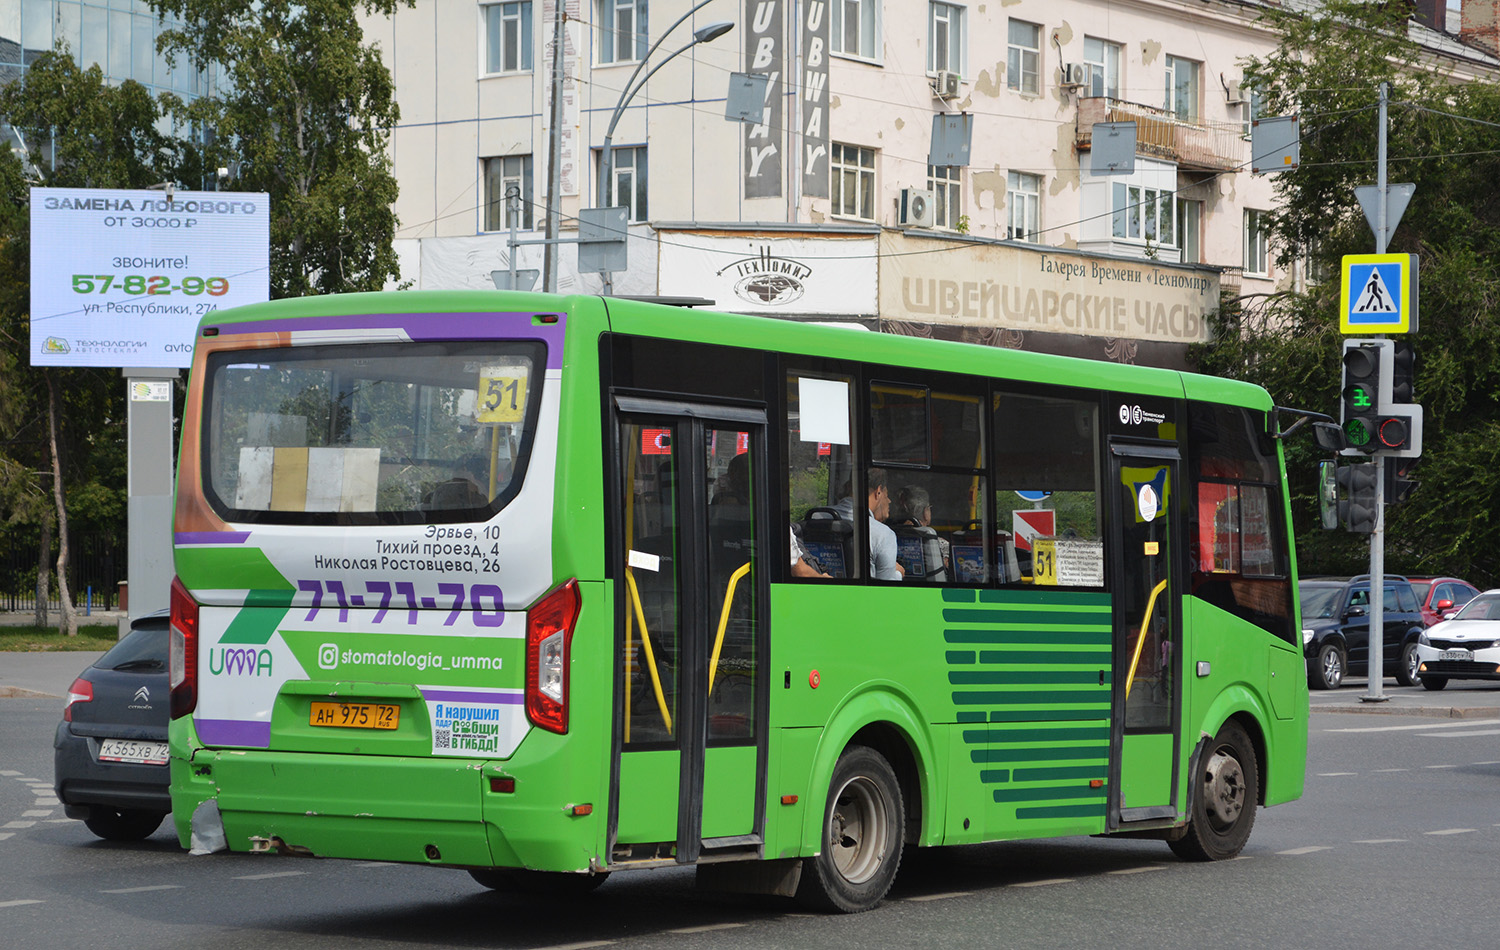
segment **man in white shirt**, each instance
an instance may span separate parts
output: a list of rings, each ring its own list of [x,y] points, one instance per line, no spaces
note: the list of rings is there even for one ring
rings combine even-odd
[[[887,580],[901,580],[904,576],[904,571],[897,559],[897,542],[895,532],[883,522],[889,514],[890,498],[886,472],[883,468],[873,467],[867,470],[867,506],[869,514],[870,556],[869,572],[873,578]],[[845,517],[852,521],[854,513],[853,499],[851,495],[840,500],[835,507]]]

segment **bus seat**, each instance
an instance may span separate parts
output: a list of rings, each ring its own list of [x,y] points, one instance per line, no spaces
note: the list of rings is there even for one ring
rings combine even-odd
[[[950,579],[941,541],[935,530],[928,526],[898,525],[891,527],[897,536],[898,561],[906,572],[903,580],[924,583],[942,583]]]
[[[798,525],[798,533],[808,551],[823,567],[824,572],[835,578],[850,577],[849,566],[853,562],[854,550],[854,526],[838,509],[827,507],[817,507],[809,510],[805,520]]]

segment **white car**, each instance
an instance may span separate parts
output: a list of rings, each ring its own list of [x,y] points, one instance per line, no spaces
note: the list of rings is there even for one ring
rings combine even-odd
[[[1427,628],[1420,634],[1416,648],[1419,674],[1424,688],[1435,690],[1443,689],[1451,679],[1500,680],[1500,588],[1479,594],[1471,600],[1453,617]]]

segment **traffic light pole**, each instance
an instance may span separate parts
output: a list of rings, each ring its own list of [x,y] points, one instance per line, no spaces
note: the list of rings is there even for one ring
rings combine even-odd
[[[1368,688],[1361,700],[1365,702],[1385,702],[1386,698],[1383,693],[1384,631],[1385,513],[1385,455],[1378,452],[1373,455],[1375,467],[1374,505],[1375,523],[1370,539],[1370,604],[1368,638]],[[1378,206],[1375,239],[1377,255],[1387,251],[1387,127],[1388,83],[1382,82],[1379,87],[1379,113],[1377,174]]]

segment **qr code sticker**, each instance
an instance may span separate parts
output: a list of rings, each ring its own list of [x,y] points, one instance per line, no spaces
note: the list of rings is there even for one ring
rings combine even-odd
[[[448,749],[451,745],[451,728],[438,728],[434,730],[434,741],[433,745],[434,749]]]

